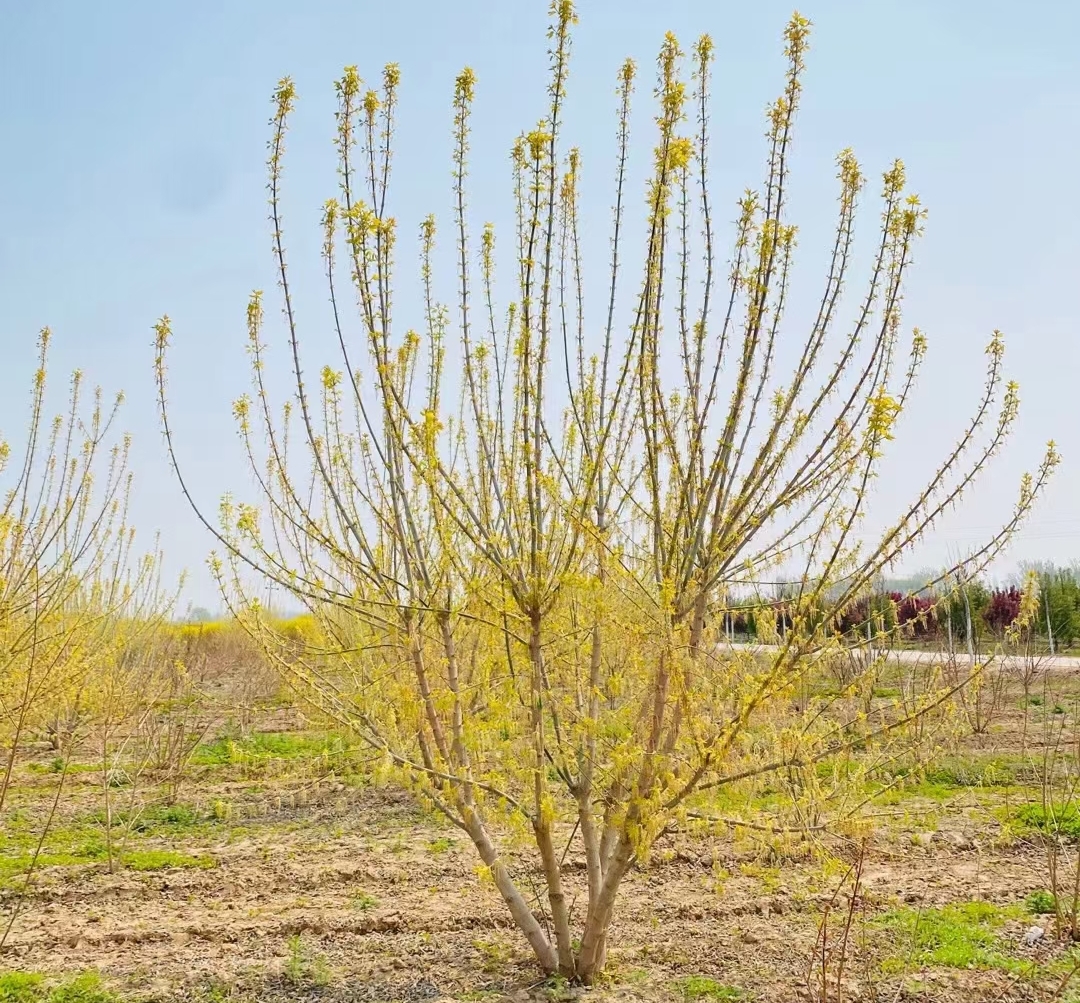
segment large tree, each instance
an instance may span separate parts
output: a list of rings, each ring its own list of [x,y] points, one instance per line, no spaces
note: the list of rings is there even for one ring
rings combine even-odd
[[[669,34],[656,60],[655,124],[642,245],[627,247],[631,105],[637,70],[630,60],[619,70],[612,248],[603,283],[587,296],[579,204],[580,154],[563,139],[574,4],[561,0],[551,5],[549,106],[543,121],[514,141],[508,301],[497,299],[495,228],[474,231],[466,202],[469,141],[476,77],[467,68],[456,79],[453,100],[453,245],[457,264],[455,308],[438,302],[433,216],[420,224],[422,304],[395,302],[394,261],[400,233],[388,199],[400,71],[387,65],[379,89],[365,90],[354,67],[336,83],[340,194],[325,205],[323,258],[341,361],[308,384],[280,218],[285,136],[296,93],[288,78],[276,88],[268,169],[273,242],[295,392],[278,410],[268,393],[261,293],[247,307],[254,391],[236,401],[235,414],[262,496],[258,506],[226,499],[219,520],[203,519],[223,547],[211,561],[228,600],[315,703],[377,748],[389,767],[468,835],[544,971],[591,982],[603,967],[619,883],[661,835],[707,794],[774,771],[808,771],[828,757],[903,740],[908,722],[947,699],[949,691],[929,685],[916,708],[878,700],[869,713],[851,694],[803,685],[837,643],[837,615],[912,548],[974,482],[1003,444],[1017,414],[1017,386],[1004,382],[1002,337],[989,341],[985,388],[971,419],[933,473],[875,538],[861,540],[874,479],[927,349],[922,333],[901,346],[900,292],[924,214],[898,161],[882,175],[881,218],[865,287],[849,321],[840,315],[865,175],[850,150],[838,156],[838,217],[819,305],[798,336],[784,315],[797,229],[788,221],[788,166],[810,24],[795,14],[785,30],[787,71],[782,94],[769,108],[765,185],[740,198],[729,260],[719,259],[718,199],[709,175],[711,39],[702,37],[687,57]],[[717,626],[737,596],[753,595],[782,568],[793,583],[782,609],[756,618],[776,643],[753,651],[716,647]],[[254,574],[282,584],[317,616],[320,637],[305,646],[276,635],[247,590]],[[1052,445],[997,534],[947,574],[970,574],[990,561],[1025,514],[1058,460]],[[525,834],[546,887],[545,902],[529,902],[504,846]],[[162,417],[171,449],[165,357],[171,333],[167,317],[156,326]],[[564,867],[571,848],[583,869]]]

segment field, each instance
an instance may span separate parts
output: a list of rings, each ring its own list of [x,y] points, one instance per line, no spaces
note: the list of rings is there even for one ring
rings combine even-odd
[[[364,751],[343,734],[321,729],[279,693],[257,699],[243,729],[223,710],[209,725],[178,779],[132,764],[105,772],[94,762],[90,735],[68,762],[43,747],[16,768],[0,845],[0,871],[6,910],[15,917],[5,948],[0,1002],[100,1003],[112,1000],[513,1000],[569,998],[581,990],[540,978],[525,943],[514,930],[494,889],[477,878],[475,851],[462,834],[399,791],[373,782]],[[1023,696],[1015,675],[995,677],[983,687],[988,721],[981,735],[966,727],[934,760],[868,789],[866,842],[823,832],[781,837],[752,829],[669,832],[625,886],[608,976],[589,996],[599,1000],[1072,1000],[1070,938],[1052,917],[1048,847],[1056,846],[1065,926],[1076,872],[1069,865],[1080,824],[1070,785],[1074,761],[1067,756],[1080,677],[1056,668]],[[760,823],[773,816],[782,792],[759,793]],[[25,876],[54,803],[56,808],[28,885]],[[573,884],[584,865],[570,855],[563,866]],[[1045,933],[1029,945],[1024,936],[1036,925]],[[829,961],[822,981],[821,931]]]

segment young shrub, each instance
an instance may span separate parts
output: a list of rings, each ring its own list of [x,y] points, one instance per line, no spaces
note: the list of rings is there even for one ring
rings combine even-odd
[[[712,40],[702,36],[688,57],[670,34],[656,62],[656,114],[641,247],[628,247],[630,111],[638,69],[628,60],[619,72],[612,253],[601,289],[586,300],[579,206],[582,156],[564,140],[574,3],[558,0],[551,5],[549,106],[543,119],[513,142],[511,162],[516,219],[504,281],[514,288],[508,303],[497,298],[495,228],[474,233],[466,207],[470,121],[478,80],[468,68],[456,78],[452,106],[454,310],[437,299],[434,216],[420,223],[422,310],[394,300],[398,223],[388,194],[400,71],[387,65],[380,89],[365,90],[354,67],[336,83],[340,192],[324,209],[324,264],[342,357],[308,383],[281,222],[285,135],[297,94],[287,78],[275,92],[269,165],[273,244],[295,394],[278,412],[268,393],[261,292],[248,303],[248,335],[255,391],[235,402],[236,421],[263,491],[262,508],[225,498],[218,523],[202,517],[223,548],[211,561],[228,604],[314,705],[353,729],[393,772],[467,835],[544,971],[592,983],[603,969],[621,881],[706,790],[743,798],[747,781],[779,772],[798,777],[800,796],[814,797],[817,764],[849,753],[891,749],[910,740],[910,725],[948,701],[955,690],[934,682],[906,708],[897,700],[875,701],[869,714],[848,689],[818,685],[819,666],[838,644],[836,621],[955,504],[998,453],[1017,417],[1018,392],[1003,376],[1003,339],[995,332],[986,351],[986,385],[970,421],[937,469],[878,537],[861,544],[871,485],[914,385],[928,342],[917,330],[901,359],[900,292],[925,215],[899,161],[885,172],[872,268],[852,327],[838,319],[866,177],[850,150],[838,156],[839,214],[825,290],[788,369],[777,354],[797,233],[788,216],[788,168],[810,26],[796,14],[785,29],[786,75],[781,96],[769,107],[766,181],[739,201],[729,272],[722,271],[717,196],[709,177]],[[1002,548],[1058,463],[1052,444],[998,533],[947,574],[970,581]],[[714,644],[729,595],[753,595],[781,569],[794,569],[782,596],[753,601],[754,649]],[[318,628],[302,638],[285,637],[252,597],[251,571],[276,581],[307,607]],[[539,916],[502,849],[512,838],[531,845],[547,894]],[[172,330],[166,317],[157,324],[157,374],[163,425],[172,448],[165,361]],[[586,864],[581,883],[562,867],[568,842]],[[344,316],[354,294],[359,317]]]
[[[6,804],[17,760],[31,735],[45,733],[61,756],[55,795],[45,823],[48,827],[64,790],[67,758],[78,728],[85,727],[93,713],[95,688],[100,682],[99,670],[160,616],[156,552],[139,559],[134,552],[134,532],[128,521],[128,437],[113,434],[121,396],[109,405],[98,390],[86,408],[82,373],[73,374],[66,410],[50,420],[46,412],[47,363],[50,334],[46,329],[40,336],[38,368],[34,376],[27,433],[19,453],[0,438],[0,690],[0,743],[6,752],[0,771],[0,812]],[[1,946],[18,910],[17,904],[0,939]]]

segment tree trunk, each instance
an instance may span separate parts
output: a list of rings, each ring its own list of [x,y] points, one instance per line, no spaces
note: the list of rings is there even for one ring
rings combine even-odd
[[[468,833],[486,866],[490,869],[495,884],[507,906],[515,923],[527,939],[542,970],[547,974],[553,974],[559,971],[558,957],[546,934],[518,889],[498,854],[482,823],[472,808],[466,808],[464,819]]]
[[[544,732],[543,701],[545,687],[540,618],[538,611],[532,615],[529,647],[533,682],[533,722],[536,760],[534,767],[534,790],[535,812],[533,823],[535,841],[540,853],[544,872],[556,941],[559,973],[570,977],[574,975],[574,961],[569,922],[569,912],[562,886],[560,865],[554,843],[548,810],[545,777],[546,766]]]
[[[584,984],[592,984],[602,972],[606,959],[607,937],[620,883],[632,864],[634,854],[629,838],[624,831],[615,847],[612,858],[605,870],[604,880],[596,905],[587,919],[576,964],[576,976]]]

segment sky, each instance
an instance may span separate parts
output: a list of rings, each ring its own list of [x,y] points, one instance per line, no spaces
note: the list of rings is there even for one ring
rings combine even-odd
[[[385,62],[398,62],[402,75],[392,208],[407,236],[430,211],[450,222],[450,94],[455,74],[467,64],[478,74],[472,150],[472,220],[510,223],[509,147],[515,135],[534,124],[545,109],[545,0],[469,0],[405,3],[166,0],[88,4],[72,0],[7,5],[0,40],[0,130],[6,147],[0,162],[0,431],[17,446],[24,426],[37,330],[53,329],[52,407],[60,408],[68,371],[80,367],[90,383],[127,393],[122,423],[134,436],[134,519],[145,539],[161,531],[168,575],[191,574],[185,600],[213,608],[219,604],[204,563],[213,543],[184,502],[167,465],[154,405],[152,324],[167,312],[175,329],[170,381],[178,454],[197,499],[211,511],[225,490],[252,497],[231,422],[230,402],[247,388],[243,313],[251,289],[275,290],[265,202],[265,160],[271,92],[281,76],[292,76],[299,95],[285,163],[286,236],[313,365],[322,362],[326,292],[319,280],[319,206],[335,192],[333,82],[349,64],[374,84]],[[930,214],[905,293],[905,324],[922,327],[931,343],[925,371],[877,489],[876,509],[911,493],[964,424],[982,384],[983,350],[995,327],[1006,334],[1008,375],[1020,382],[1022,410],[1013,440],[992,471],[907,564],[932,565],[985,537],[1008,512],[1022,471],[1035,467],[1047,439],[1056,439],[1064,461],[1032,518],[994,572],[1003,578],[1022,560],[1080,560],[1079,342],[1080,196],[1073,179],[1080,152],[1079,5],[1069,0],[807,0],[800,10],[815,23],[793,163],[792,220],[801,226],[796,281],[811,303],[834,208],[834,156],[851,146],[874,178],[899,155]],[[626,55],[640,64],[638,162],[645,169],[651,66],[665,31],[673,31],[687,47],[704,31],[716,41],[713,145],[715,197],[733,219],[736,197],[762,180],[764,109],[782,84],[781,33],[791,10],[787,2],[581,0],[571,70],[567,137],[582,148],[585,250],[602,282],[613,169],[615,75]],[[415,245],[402,238],[398,270],[415,273]],[[863,235],[872,240],[876,206],[866,200]],[[788,314],[787,329],[801,334],[806,312]]]

